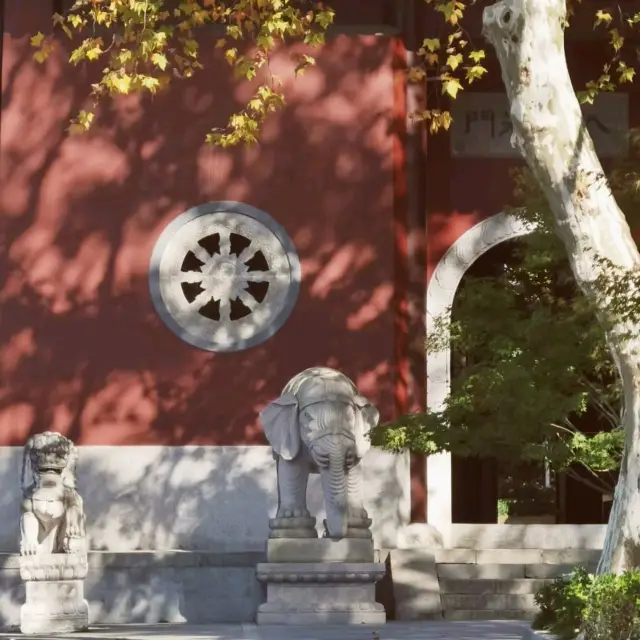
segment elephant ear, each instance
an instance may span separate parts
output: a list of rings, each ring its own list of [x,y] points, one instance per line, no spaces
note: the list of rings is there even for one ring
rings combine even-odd
[[[371,444],[368,434],[370,430],[377,426],[379,419],[379,411],[371,403],[368,399],[360,395],[354,397],[354,402],[357,408],[355,433],[356,447],[359,457],[363,457],[370,448]]]
[[[286,393],[265,407],[260,413],[260,419],[266,436],[274,452],[286,460],[294,460],[300,449],[300,438],[298,422],[298,404],[297,399],[292,393]]]

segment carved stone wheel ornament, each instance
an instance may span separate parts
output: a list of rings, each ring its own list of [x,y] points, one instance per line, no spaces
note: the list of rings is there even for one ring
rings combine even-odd
[[[155,308],[166,325],[185,342],[205,350],[217,352],[236,351],[254,346],[268,339],[286,322],[297,300],[300,280],[300,264],[293,244],[283,228],[265,212],[238,202],[211,202],[194,208],[181,215],[166,227],[157,242],[152,255],[150,273],[150,289]]]

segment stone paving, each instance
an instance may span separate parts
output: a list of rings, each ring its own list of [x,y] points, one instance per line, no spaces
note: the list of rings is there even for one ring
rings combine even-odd
[[[88,632],[51,636],[42,635],[32,636],[23,636],[17,631],[0,631],[0,638],[39,638],[51,640],[135,640],[241,640],[535,640],[540,637],[525,623],[500,621],[490,622],[464,622],[427,621],[410,623],[399,623],[391,622],[383,626],[370,625],[301,627],[283,626],[258,626],[251,624],[222,624],[198,626],[165,624],[161,625],[115,625],[111,626],[95,625]]]

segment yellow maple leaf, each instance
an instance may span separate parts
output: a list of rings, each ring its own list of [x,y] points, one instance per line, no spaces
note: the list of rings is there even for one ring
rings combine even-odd
[[[32,46],[37,48],[41,47],[45,37],[43,33],[39,32],[30,38],[30,42]]]
[[[464,89],[458,80],[454,78],[448,78],[443,81],[443,92],[448,95],[455,99],[459,91]]]

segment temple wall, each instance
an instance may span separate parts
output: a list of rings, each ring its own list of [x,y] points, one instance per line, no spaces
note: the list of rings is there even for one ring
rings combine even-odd
[[[394,414],[394,272],[392,126],[394,104],[391,39],[384,36],[336,36],[320,52],[317,66],[295,79],[290,49],[275,55],[270,68],[284,80],[287,106],[267,123],[259,147],[216,151],[203,144],[207,130],[224,124],[232,111],[245,103],[257,85],[236,82],[224,61],[214,53],[204,53],[206,72],[150,99],[128,96],[102,107],[93,133],[76,138],[66,135],[69,119],[84,105],[91,73],[68,66],[59,52],[42,65],[33,62],[29,36],[49,29],[50,5],[39,0],[8,0],[5,5],[0,146],[0,220],[2,236],[0,263],[0,474],[6,489],[0,502],[0,550],[16,550],[20,448],[32,434],[51,429],[65,434],[80,446],[79,488],[85,499],[93,549],[228,548],[252,549],[263,544],[276,502],[275,466],[257,419],[258,411],[278,395],[289,378],[308,366],[330,365],[349,375],[388,420]],[[154,248],[166,226],[187,210],[212,201],[233,201],[261,210],[285,231],[297,256],[301,277],[290,315],[276,334],[249,348],[219,354],[190,344],[170,330],[157,312],[148,282]],[[408,521],[409,461],[377,452],[366,457],[368,500],[381,544],[395,544],[395,525]],[[312,504],[319,509],[319,485],[312,483]],[[213,41],[204,36],[201,50],[213,52]],[[371,22],[379,21],[377,4],[371,3]]]

